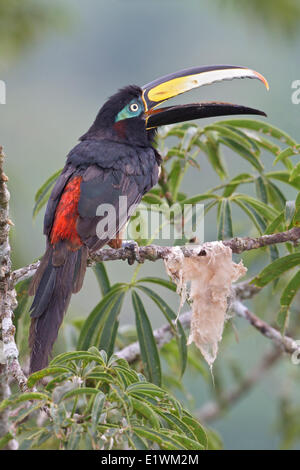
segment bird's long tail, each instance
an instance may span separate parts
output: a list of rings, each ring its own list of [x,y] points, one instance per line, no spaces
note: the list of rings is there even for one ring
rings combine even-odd
[[[29,290],[29,295],[35,295],[31,310],[31,322],[29,338],[29,345],[31,350],[30,361],[30,373],[40,370],[48,365],[48,359],[55,341],[57,337],[59,328],[63,320],[64,315],[68,307],[72,293],[78,292],[81,289],[86,268],[87,254],[87,249],[83,246],[75,251],[70,250],[65,242],[60,242],[60,246],[55,246],[49,245],[42,259],[39,267],[34,277]]]

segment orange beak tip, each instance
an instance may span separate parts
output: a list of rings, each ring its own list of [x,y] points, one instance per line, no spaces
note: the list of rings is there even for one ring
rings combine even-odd
[[[259,80],[263,82],[267,90],[268,92],[270,88],[269,85],[269,84],[265,77],[261,74],[255,71],[253,71],[258,78]]]

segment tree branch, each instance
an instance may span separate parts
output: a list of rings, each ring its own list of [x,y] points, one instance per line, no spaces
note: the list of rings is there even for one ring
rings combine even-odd
[[[237,315],[245,319],[261,333],[265,336],[270,339],[278,346],[287,353],[291,355],[295,354],[300,356],[300,344],[293,339],[287,336],[282,335],[280,332],[258,317],[251,312],[240,300],[237,300],[232,303],[231,308]]]
[[[145,260],[154,261],[167,258],[172,250],[180,248],[185,257],[190,257],[195,256],[195,249],[199,248],[198,256],[205,256],[205,244],[193,247],[183,246],[178,247],[153,245],[138,247],[135,253],[131,250],[127,248],[114,249],[112,248],[104,248],[94,253],[89,255],[88,264],[90,266],[98,262],[122,260],[134,260],[140,262],[144,262]],[[263,236],[255,238],[246,237],[234,238],[230,240],[223,240],[223,244],[230,247],[233,253],[239,254],[243,252],[268,246],[288,242],[297,243],[300,239],[300,227],[295,227],[290,230],[283,232]],[[34,275],[36,270],[39,265],[39,261],[36,262],[12,272],[11,280],[15,284]]]
[[[250,283],[251,281],[244,281],[236,284],[232,286],[233,290],[234,297],[242,300],[251,298],[258,293],[262,289]],[[154,337],[158,347],[159,348],[163,347],[166,344],[171,341],[175,334],[174,329],[169,325],[171,324],[167,324],[153,331]],[[116,353],[117,356],[126,359],[130,363],[140,359],[140,350],[139,343],[135,342],[127,346],[121,350]],[[188,311],[179,315],[179,320],[181,324],[184,329],[189,329],[192,315],[192,311]]]
[[[0,146],[0,317],[1,323],[0,338],[2,342],[2,350],[0,350],[0,354],[2,354],[2,361],[6,366],[6,373],[14,377],[17,381],[21,389],[26,389],[26,384],[27,380],[21,369],[18,359],[18,350],[14,340],[15,328],[12,321],[13,316],[13,312],[17,305],[15,288],[12,288],[11,273],[11,267],[9,235],[9,230],[12,223],[9,218],[9,203],[10,195],[6,184],[8,179],[3,170],[4,155]]]
[[[8,295],[8,291],[7,280],[9,277],[11,265],[10,258],[10,248],[8,238],[9,231],[8,216],[9,193],[6,186],[7,178],[3,171],[3,165],[4,155],[2,151],[2,147],[0,147],[0,319],[1,323],[0,336],[0,401],[10,396],[10,392],[8,366],[5,355],[4,349],[6,345],[5,322],[9,315],[10,303],[10,299]],[[8,413],[5,411],[0,413],[0,438],[6,435],[9,431],[8,420]]]
[[[10,223],[8,209],[9,193],[6,186],[7,178],[3,172],[2,167],[4,155],[1,148],[1,156],[0,221],[0,249],[1,275],[0,279],[1,299],[0,311],[2,323],[2,333],[3,349],[6,363],[11,375],[17,380],[21,389],[26,390],[26,378],[18,362],[18,352],[14,339],[14,327],[12,321],[13,311],[16,306],[16,296],[14,288],[15,284],[34,275],[40,261],[38,261],[15,271],[11,273],[10,248],[8,236]],[[119,260],[154,261],[167,258],[176,247],[169,247],[153,245],[138,247],[135,253],[127,247],[118,249],[104,248],[90,255],[88,261],[89,267],[97,262]],[[245,237],[222,241],[223,244],[230,247],[233,253],[239,253],[289,241],[295,243],[300,240],[300,228],[296,227],[287,231],[270,235],[266,235],[256,238]],[[256,329],[279,345],[290,354],[299,353],[299,347],[295,341],[287,337],[282,337],[280,333],[269,325],[253,315],[240,301],[235,300],[231,308],[240,316],[248,320]],[[235,291],[239,299],[249,298],[261,290],[247,282],[236,284]],[[154,331],[155,339],[160,347],[170,340],[174,333],[168,324]],[[180,247],[185,257],[197,256],[206,256],[205,244],[197,246],[186,246]],[[121,357],[125,357],[130,363],[140,355],[138,344],[134,343],[118,353]],[[180,315],[181,320],[188,328],[190,319],[190,312]]]
[[[272,340],[279,350],[284,351],[291,355],[296,354],[296,355],[300,354],[300,345],[293,339],[287,336],[283,336],[280,332],[258,317],[251,313],[241,301],[244,299],[248,299],[258,293],[260,289],[252,285],[248,282],[241,282],[233,286],[233,292],[236,299],[232,304],[230,308],[240,317],[245,319],[261,333],[265,336]],[[169,324],[167,324],[153,331],[154,337],[158,347],[159,348],[171,341],[175,334],[175,332]],[[140,351],[139,342],[134,342],[116,353],[117,356],[125,359],[130,363],[140,359]],[[192,315],[191,310],[179,315],[179,319],[184,329],[189,329]]]
[[[171,341],[175,334],[174,330],[169,323],[153,331],[153,334],[156,342],[159,349]],[[140,358],[140,347],[138,341],[127,346],[121,350],[115,353],[119,357],[125,359],[128,363],[132,363]],[[184,329],[188,329],[190,327],[191,315],[193,314],[189,311],[179,315],[179,319]]]
[[[3,170],[4,156],[1,146],[0,149],[0,320],[1,324],[0,333],[0,399],[4,399],[10,395],[9,379],[11,375],[18,380],[21,390],[26,382],[26,378],[22,371],[18,361],[18,351],[14,339],[15,328],[12,322],[13,311],[16,306],[16,294],[15,290],[9,287],[10,281],[11,267],[9,234],[9,230],[12,223],[9,218],[9,203],[10,195],[6,183],[8,179]],[[8,416],[6,410],[0,414],[0,437],[3,437],[9,431],[8,422]],[[13,438],[6,447],[11,448],[16,448],[17,444]]]
[[[222,241],[225,245],[230,247],[234,253],[242,253],[242,252],[282,243],[289,242],[297,243],[300,239],[300,227],[295,227],[290,230],[269,235],[264,235],[260,237],[255,238],[245,237],[239,238],[235,238],[228,240]]]

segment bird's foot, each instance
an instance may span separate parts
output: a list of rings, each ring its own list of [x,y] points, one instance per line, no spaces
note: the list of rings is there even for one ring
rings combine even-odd
[[[127,240],[122,242],[122,248],[126,250],[130,251],[130,255],[128,258],[128,264],[131,265],[136,261],[139,263],[143,263],[145,261],[140,257],[139,252],[139,247],[138,243],[132,240]]]

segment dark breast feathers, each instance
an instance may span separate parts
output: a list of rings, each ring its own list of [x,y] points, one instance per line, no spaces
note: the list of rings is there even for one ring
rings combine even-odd
[[[90,250],[95,251],[103,246],[119,232],[130,217],[146,192],[147,192],[157,183],[160,157],[152,147],[140,147],[103,140],[99,141],[92,140],[81,142],[71,150],[67,158],[66,165],[57,181],[49,199],[45,215],[44,226],[44,232],[52,243],[56,243],[59,238],[64,240],[64,232],[68,231],[68,225],[75,224],[78,238],[73,236],[74,249],[78,248],[78,241],[87,246]],[[99,240],[99,222],[103,220],[106,204],[114,208],[116,216],[116,224],[112,223],[105,229],[105,233]],[[66,227],[61,227],[56,222],[60,208],[60,202],[64,197],[67,202],[63,204],[66,213],[65,222]],[[124,212],[124,197],[126,197],[127,208],[126,215]],[[120,196],[122,202],[120,210]],[[98,235],[96,231],[98,225]]]

